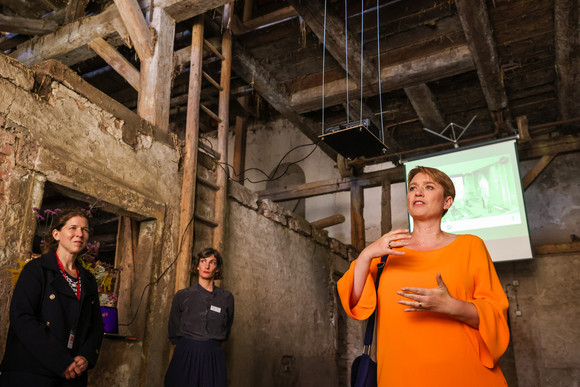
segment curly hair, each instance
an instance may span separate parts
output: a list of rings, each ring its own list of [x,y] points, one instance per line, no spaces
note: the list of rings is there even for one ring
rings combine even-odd
[[[197,256],[192,259],[192,265],[190,270],[193,275],[198,276],[199,274],[198,268],[200,260],[204,258],[207,258],[213,255],[217,261],[217,267],[214,278],[216,280],[223,279],[223,259],[220,253],[216,249],[210,248],[206,248],[200,252]]]

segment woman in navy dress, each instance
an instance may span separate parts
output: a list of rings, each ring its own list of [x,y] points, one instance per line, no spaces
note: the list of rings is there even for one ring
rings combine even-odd
[[[193,261],[192,271],[198,278],[198,283],[185,289],[178,291],[174,297],[169,320],[169,339],[176,347],[165,378],[165,387],[225,387],[227,383],[225,354],[221,345],[229,337],[234,315],[234,298],[230,292],[216,286],[214,280],[222,278],[223,266],[223,259],[217,250],[209,248],[199,253]]]

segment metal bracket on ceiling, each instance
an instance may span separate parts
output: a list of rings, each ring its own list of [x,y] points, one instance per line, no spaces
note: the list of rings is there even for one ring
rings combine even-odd
[[[427,128],[422,128],[426,131],[430,133],[445,139],[453,143],[455,148],[458,148],[458,141],[463,135],[475,119],[478,116],[474,115],[467,125],[464,127],[452,122],[447,125],[440,133],[434,131]],[[456,127],[462,129],[463,129],[457,137],[455,129]],[[451,129],[449,137],[443,134],[449,129]]]

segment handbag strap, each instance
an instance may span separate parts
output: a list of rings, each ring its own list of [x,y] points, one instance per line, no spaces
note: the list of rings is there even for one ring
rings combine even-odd
[[[363,353],[369,353],[373,338],[374,327],[376,312],[376,307],[375,310],[372,314],[368,319],[366,331],[364,341]],[[384,255],[386,256],[381,257],[381,262],[377,264],[378,269],[377,276],[375,282],[375,290],[378,292],[379,283],[380,277],[384,268],[388,255]]]

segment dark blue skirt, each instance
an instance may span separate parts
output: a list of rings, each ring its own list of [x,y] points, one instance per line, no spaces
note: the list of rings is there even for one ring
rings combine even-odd
[[[225,354],[219,341],[198,341],[183,337],[178,341],[172,358],[165,377],[165,387],[226,387],[227,383],[226,366]]]

